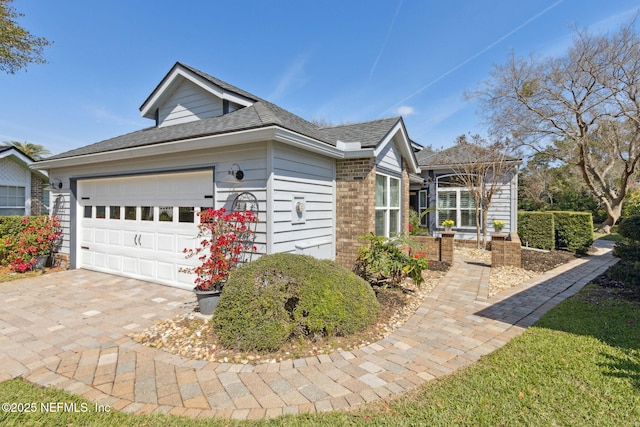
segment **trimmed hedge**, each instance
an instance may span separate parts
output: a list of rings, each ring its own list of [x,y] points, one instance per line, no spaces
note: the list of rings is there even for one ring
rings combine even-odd
[[[518,233],[523,244],[533,247],[548,250],[555,249],[564,249],[581,254],[586,253],[588,249],[593,243],[593,225],[592,214],[588,212],[555,211],[535,212],[526,212],[520,211],[518,215]]]
[[[518,213],[518,232],[521,242],[526,246],[542,249],[550,250],[555,247],[555,234],[554,217],[552,213],[548,212],[526,212],[522,211]]]
[[[640,262],[640,216],[631,216],[622,220],[618,227],[618,231],[621,236],[625,238],[625,241],[617,242],[614,247],[614,256],[620,257],[623,261],[634,262]]]
[[[589,212],[575,212],[553,211],[555,227],[555,244],[557,248],[564,249],[580,254],[585,254],[593,243],[593,225],[592,214]]]
[[[640,242],[640,215],[638,216],[633,216],[623,219],[620,223],[618,227],[618,233],[623,237],[632,240]]]
[[[262,256],[257,260],[242,266],[231,273],[212,317],[212,326],[224,346],[244,350],[270,351],[279,349],[290,339],[297,336],[313,337],[318,336],[347,335],[364,329],[376,320],[380,307],[373,290],[367,282],[348,270],[329,260],[319,260],[309,256],[280,253]]]

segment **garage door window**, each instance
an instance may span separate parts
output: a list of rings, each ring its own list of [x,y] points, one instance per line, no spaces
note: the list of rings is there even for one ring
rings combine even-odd
[[[106,207],[104,206],[96,206],[96,218],[99,219],[105,219],[106,217]]]
[[[164,222],[172,222],[173,220],[173,207],[159,207],[159,221]]]
[[[125,206],[124,211],[125,216],[125,220],[136,220],[136,207],[134,206]]]
[[[92,218],[92,206],[84,206],[84,218]]]
[[[179,207],[179,222],[188,223],[193,223],[194,221],[194,208],[192,207]]]
[[[121,218],[120,213],[120,206],[111,206],[110,209],[110,214],[109,218],[118,220]]]
[[[141,220],[144,221],[153,221],[154,219],[154,211],[153,207],[148,206],[144,206],[142,207],[141,208]]]

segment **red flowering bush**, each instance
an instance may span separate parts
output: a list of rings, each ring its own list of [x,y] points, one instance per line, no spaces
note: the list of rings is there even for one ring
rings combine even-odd
[[[199,213],[200,218],[199,231],[197,237],[200,241],[199,247],[192,249],[184,249],[187,258],[197,257],[201,263],[198,267],[180,269],[180,272],[193,273],[197,275],[194,281],[197,290],[204,291],[221,290],[230,272],[245,260],[245,256],[252,253],[257,249],[252,245],[254,232],[250,227],[251,223],[257,222],[257,216],[250,211],[240,212],[228,212],[223,208],[217,210],[209,209]]]
[[[57,241],[61,235],[61,229],[58,217],[34,216],[21,218],[22,229],[17,235],[7,237],[3,243],[7,249],[7,258],[11,269],[17,272],[24,272],[32,268],[36,261],[36,257],[42,255],[49,255],[52,251]]]

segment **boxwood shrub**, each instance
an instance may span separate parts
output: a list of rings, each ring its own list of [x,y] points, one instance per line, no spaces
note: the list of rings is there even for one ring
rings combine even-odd
[[[560,249],[565,249],[580,254],[586,253],[589,248],[593,243],[593,225],[592,214],[589,212],[553,211],[555,230],[555,239],[556,247]]]
[[[379,312],[379,304],[371,287],[368,283],[348,270],[329,260],[319,260],[309,256],[289,254],[264,255],[257,260],[242,266],[230,274],[212,318],[212,325],[222,344],[228,347],[243,350],[271,351],[279,349],[290,339],[297,336],[313,337],[318,336],[347,335],[364,329],[376,320]]]
[[[550,250],[555,248],[555,236],[554,217],[552,213],[548,212],[528,212],[520,211],[518,214],[518,234],[523,245],[536,248]]]

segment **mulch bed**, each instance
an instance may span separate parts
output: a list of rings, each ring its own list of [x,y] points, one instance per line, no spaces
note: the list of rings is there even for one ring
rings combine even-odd
[[[523,269],[538,272],[544,272],[552,269],[560,265],[565,264],[575,259],[581,257],[571,252],[558,250],[550,251],[544,251],[528,249],[523,248],[521,255]]]

